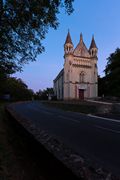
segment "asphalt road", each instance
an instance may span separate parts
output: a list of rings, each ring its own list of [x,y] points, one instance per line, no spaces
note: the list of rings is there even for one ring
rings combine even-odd
[[[67,112],[58,109],[52,108],[47,107],[39,102],[28,102],[30,103],[15,104],[11,105],[14,109],[19,115],[20,116],[29,119],[30,122],[34,123],[34,125],[46,131],[51,135],[56,136],[62,141],[69,147],[73,149],[74,151],[87,158],[91,159],[91,162],[96,162],[100,164],[100,166],[101,166],[111,171],[116,174],[120,174],[120,120],[113,120],[102,118],[92,117],[88,115],[84,115],[79,113]]]

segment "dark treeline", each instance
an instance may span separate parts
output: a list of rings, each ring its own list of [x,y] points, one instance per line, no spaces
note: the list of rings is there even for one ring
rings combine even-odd
[[[117,48],[114,53],[110,54],[110,55],[107,59],[107,63],[106,67],[104,71],[105,72],[105,76],[101,78],[102,77],[98,77],[98,90],[99,96],[119,97],[120,99],[120,49],[118,48]]]
[[[43,90],[39,90],[38,93],[37,91],[34,97],[35,99],[42,100],[54,100],[58,99],[54,96],[54,92],[53,88],[47,88]]]
[[[30,89],[28,89],[27,85],[20,79],[19,79],[12,77],[7,77],[3,76],[5,77],[0,77],[0,99],[14,101],[29,100],[31,100],[34,95],[34,92]]]

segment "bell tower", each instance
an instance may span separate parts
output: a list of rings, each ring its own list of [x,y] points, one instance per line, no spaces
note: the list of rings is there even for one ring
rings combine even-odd
[[[91,81],[93,84],[92,92],[96,98],[98,95],[98,71],[97,64],[98,56],[97,58],[98,53],[98,49],[95,42],[94,37],[93,35],[92,40],[90,46],[89,51],[91,58],[91,63],[92,67],[91,72],[91,77],[92,77]]]
[[[68,32],[64,46],[64,55],[74,54],[73,53],[73,45],[70,34],[69,29]]]
[[[98,49],[95,42],[94,37],[93,35],[91,43],[89,50],[91,57],[97,57]]]
[[[69,29],[68,32],[64,46],[64,99],[70,99],[71,97],[71,92],[72,94],[71,89],[72,83],[71,85],[72,78],[71,80],[72,76],[72,69],[73,53],[74,49],[70,34]]]

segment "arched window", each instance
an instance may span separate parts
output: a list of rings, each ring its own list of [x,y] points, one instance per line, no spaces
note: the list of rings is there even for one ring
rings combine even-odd
[[[94,54],[94,50],[92,50],[92,57]]]
[[[85,81],[85,74],[86,73],[82,72],[81,71],[79,79],[80,83],[86,82]]]

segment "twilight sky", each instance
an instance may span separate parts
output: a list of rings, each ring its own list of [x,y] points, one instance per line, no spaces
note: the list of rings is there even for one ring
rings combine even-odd
[[[23,73],[17,73],[12,76],[20,78],[28,85],[28,88],[32,89],[36,92],[40,89],[44,89],[47,87],[53,87],[53,80],[59,72],[63,68],[64,60],[63,56],[64,54],[64,50],[63,46],[65,41],[68,30],[69,28],[74,48],[75,48],[79,41],[80,37],[80,34],[82,31],[84,43],[86,44],[87,48],[89,48],[92,37],[93,34],[98,48],[98,74],[102,76],[104,75],[103,71],[105,68],[107,62],[106,58],[109,57],[110,53],[114,52],[117,47],[120,47],[120,0],[75,0],[73,5],[75,10],[73,14],[69,16],[62,10],[58,16],[60,24],[57,30],[50,29],[47,35],[45,40],[42,42],[45,47],[45,52],[37,57],[37,62],[31,62],[23,67]]]

